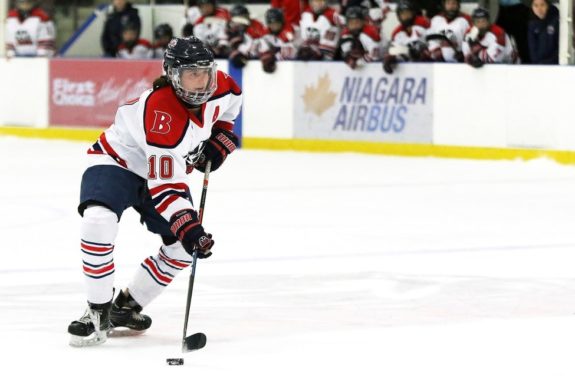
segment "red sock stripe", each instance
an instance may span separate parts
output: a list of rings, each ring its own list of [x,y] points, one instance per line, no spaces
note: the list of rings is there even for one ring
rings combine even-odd
[[[167,264],[176,268],[182,269],[188,266],[190,265],[188,263],[184,263],[170,258],[166,256],[163,252],[160,252],[159,254],[161,259]]]
[[[96,269],[94,268],[90,268],[84,265],[83,268],[84,272],[88,274],[95,275],[99,275],[105,273],[114,269],[114,262],[110,264],[105,266],[101,268]]]
[[[157,279],[165,283],[170,283],[172,280],[172,278],[164,276],[164,275],[160,273],[153,261],[148,258],[144,261],[144,263]]]
[[[114,245],[108,246],[104,246],[90,245],[86,244],[83,242],[81,242],[81,248],[84,250],[91,252],[108,252],[114,249]]]

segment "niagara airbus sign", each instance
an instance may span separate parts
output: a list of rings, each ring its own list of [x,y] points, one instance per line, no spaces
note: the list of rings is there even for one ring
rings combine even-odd
[[[432,142],[432,112],[433,108],[432,89],[432,67],[424,65],[405,65],[393,75],[386,75],[382,70],[380,65],[373,64],[356,71],[351,70],[341,63],[334,63],[327,67],[323,65],[309,66],[296,73],[305,73],[295,79],[295,131],[297,137],[302,138],[405,142]]]

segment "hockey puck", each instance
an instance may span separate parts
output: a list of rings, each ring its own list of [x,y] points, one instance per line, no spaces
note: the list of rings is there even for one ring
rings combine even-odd
[[[167,360],[166,358],[166,363],[169,365],[173,366],[174,365],[184,365],[184,359],[182,358],[168,358]]]

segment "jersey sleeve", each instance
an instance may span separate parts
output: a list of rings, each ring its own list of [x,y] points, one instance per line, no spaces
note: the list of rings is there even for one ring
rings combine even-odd
[[[12,25],[11,24],[10,22],[6,22],[5,27],[5,42],[6,56],[9,57],[13,57],[15,54],[15,34],[13,28],[9,27]],[[7,16],[10,17],[10,14]]]
[[[38,56],[48,57],[52,57],[55,53],[55,39],[56,35],[55,28],[53,22],[49,19],[45,19],[40,22],[38,28]]]
[[[186,158],[190,144],[191,137],[188,133],[189,120],[185,109],[171,100],[169,96],[170,88],[162,88],[149,96],[143,107],[143,128],[145,132],[146,142],[144,149],[148,165],[147,183],[154,207],[161,216],[168,221],[176,212],[186,209],[193,209],[191,197],[187,183],[186,164]]]
[[[242,91],[232,77],[222,72],[218,72],[218,81],[226,84],[221,89],[222,92],[229,92],[229,103],[226,109],[220,115],[216,122],[213,124],[214,128],[219,128],[231,131],[233,130],[234,123],[241,110],[242,100]]]

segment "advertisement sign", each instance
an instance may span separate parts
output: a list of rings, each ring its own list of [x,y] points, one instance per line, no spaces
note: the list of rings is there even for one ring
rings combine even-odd
[[[352,70],[343,63],[327,63],[320,65],[316,63],[296,63],[294,91],[294,112],[295,138],[302,138],[400,142],[432,143],[433,93],[433,65],[417,64],[401,64],[393,75],[387,75],[382,69],[381,64],[370,64],[358,70]]]
[[[91,60],[50,60],[50,84],[49,91],[50,113],[50,125],[84,126],[91,127],[106,127],[113,123],[118,106],[139,97],[142,92],[151,87],[153,80],[162,74],[161,61],[139,61],[95,59]]]

